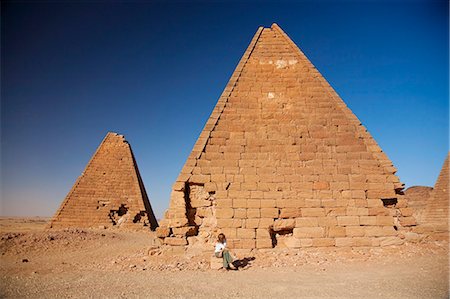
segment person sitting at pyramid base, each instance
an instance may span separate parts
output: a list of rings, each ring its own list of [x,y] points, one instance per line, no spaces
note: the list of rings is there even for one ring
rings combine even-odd
[[[226,246],[226,239],[225,234],[221,233],[218,236],[218,238],[217,242],[215,246],[215,256],[218,258],[223,258],[223,268],[225,269],[229,269],[236,270],[236,268],[233,264],[234,259],[233,258],[229,252]]]

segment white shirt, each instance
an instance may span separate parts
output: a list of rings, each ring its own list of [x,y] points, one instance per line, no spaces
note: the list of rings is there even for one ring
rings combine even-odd
[[[217,242],[215,246],[215,252],[219,252],[225,248],[226,246],[226,242],[224,243]]]

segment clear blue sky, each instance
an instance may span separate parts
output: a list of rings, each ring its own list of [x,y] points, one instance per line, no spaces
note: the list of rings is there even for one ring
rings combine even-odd
[[[260,2],[182,2],[167,4],[160,2],[110,3],[45,2],[2,3],[1,102],[1,154],[2,160],[1,215],[50,215],[54,213],[108,131],[124,134],[132,146],[155,213],[160,217],[168,206],[170,189],[225,85],[258,27],[278,23],[303,51],[367,128],[397,167],[400,178],[407,186],[434,184],[448,150],[448,64],[448,1],[351,1],[320,1],[280,3]]]

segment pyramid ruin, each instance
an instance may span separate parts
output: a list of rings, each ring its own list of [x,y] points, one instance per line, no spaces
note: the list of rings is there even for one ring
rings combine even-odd
[[[338,246],[380,246],[403,243],[398,232],[416,223],[402,193],[404,186],[396,175],[396,169],[368,132],[302,52],[277,25],[273,24],[270,28],[259,28],[231,77],[173,186],[169,207],[156,232],[166,245],[182,246],[194,241],[213,242],[219,232],[226,234],[229,248],[240,249],[283,247]]]
[[[422,220],[422,224],[427,232],[439,233],[443,233],[443,236],[448,238],[449,224],[449,195],[450,197],[449,188],[449,154],[448,154],[444,163],[443,166],[427,204]]]
[[[131,229],[145,227],[155,229],[158,225],[145,190],[131,147],[122,135],[110,132],[106,136],[87,165],[84,171],[75,183],[51,221],[49,225],[50,228],[60,228],[75,227],[80,228],[117,227]]]

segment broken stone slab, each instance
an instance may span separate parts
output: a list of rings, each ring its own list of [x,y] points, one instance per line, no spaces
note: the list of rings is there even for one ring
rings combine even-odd
[[[414,242],[419,242],[421,240],[421,236],[419,234],[412,232],[406,232],[405,235],[405,240],[409,242],[416,243]]]
[[[164,240],[164,244],[168,245],[177,246],[183,246],[187,245],[187,241],[186,238],[174,237],[166,237]]]
[[[397,237],[380,237],[382,238],[378,238],[380,243],[379,243],[381,247],[387,246],[400,245],[404,244],[404,240]]]
[[[223,260],[222,258],[218,258],[215,256],[211,256],[210,261],[210,269],[213,270],[218,270],[222,268],[223,268]]]
[[[301,247],[301,243],[299,239],[294,237],[285,237],[283,241],[286,247],[289,248],[299,248]]]
[[[182,237],[183,236],[192,236],[196,235],[198,230],[196,226],[188,226],[184,227],[174,228],[172,230],[174,235]]]
[[[273,229],[275,232],[285,230],[291,230],[295,228],[296,220],[294,219],[279,219],[275,220],[273,225]]]
[[[156,228],[156,236],[159,238],[164,238],[169,236],[170,234],[170,228],[166,227],[165,227],[159,226],[161,227]]]

